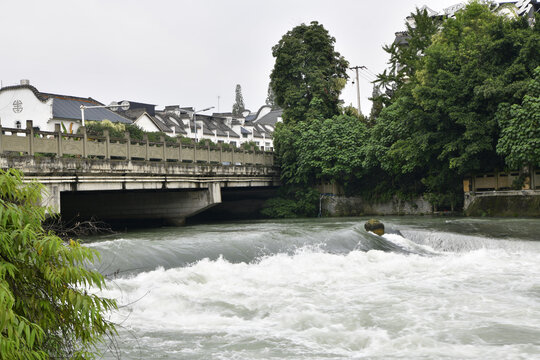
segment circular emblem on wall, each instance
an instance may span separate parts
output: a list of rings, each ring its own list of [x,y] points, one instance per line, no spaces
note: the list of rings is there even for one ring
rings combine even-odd
[[[15,113],[19,113],[22,112],[23,109],[22,102],[21,100],[15,100],[13,103],[13,110]]]

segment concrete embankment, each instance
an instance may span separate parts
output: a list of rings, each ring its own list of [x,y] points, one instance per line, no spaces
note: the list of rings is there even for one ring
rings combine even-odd
[[[468,216],[483,216],[506,217],[540,217],[540,191],[536,190],[520,190],[516,191],[510,191],[488,192],[472,194],[466,194],[465,199],[465,204],[464,213]]]
[[[421,215],[434,213],[432,205],[422,197],[420,197],[407,201],[401,199],[395,198],[385,202],[371,202],[359,197],[331,196],[322,196],[321,201],[321,215],[326,216],[353,216],[376,215]]]

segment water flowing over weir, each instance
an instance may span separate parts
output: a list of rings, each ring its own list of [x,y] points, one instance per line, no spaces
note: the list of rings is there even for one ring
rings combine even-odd
[[[405,217],[382,219],[388,232],[382,238],[363,230],[364,218],[264,221],[203,225],[132,232],[113,237],[92,238],[88,245],[101,252],[101,262],[93,265],[104,274],[117,273],[103,294],[127,305],[111,316],[114,321],[122,324],[117,349],[123,359],[347,359],[355,358],[476,359],[483,358],[534,359],[540,352],[540,221],[521,219],[460,219]],[[105,358],[115,358],[110,352]]]

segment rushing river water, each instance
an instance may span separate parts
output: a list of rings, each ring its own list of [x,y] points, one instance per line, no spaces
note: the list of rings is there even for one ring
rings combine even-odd
[[[104,274],[116,273],[103,295],[117,299],[122,308],[111,319],[121,324],[115,352],[123,359],[526,359],[540,359],[540,220],[401,217],[381,219],[389,232],[381,238],[362,229],[366,219],[356,218],[244,222],[156,229],[93,239],[89,245],[101,253],[101,263],[94,265]],[[110,351],[104,358],[115,358]]]

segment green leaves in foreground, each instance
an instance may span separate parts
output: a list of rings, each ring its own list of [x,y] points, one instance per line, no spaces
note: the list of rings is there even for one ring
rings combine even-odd
[[[22,174],[16,170],[12,169],[0,172],[0,359],[83,359],[94,358],[92,351],[104,335],[110,335],[115,333],[114,325],[103,317],[106,312],[117,307],[114,300],[101,298],[88,292],[89,287],[100,289],[104,286],[104,279],[99,273],[90,271],[84,267],[84,263],[93,261],[97,254],[94,250],[82,247],[78,242],[72,240],[67,244],[54,234],[45,232],[41,224],[45,217],[45,209],[39,205],[41,198],[42,185],[36,183],[24,184]]]

